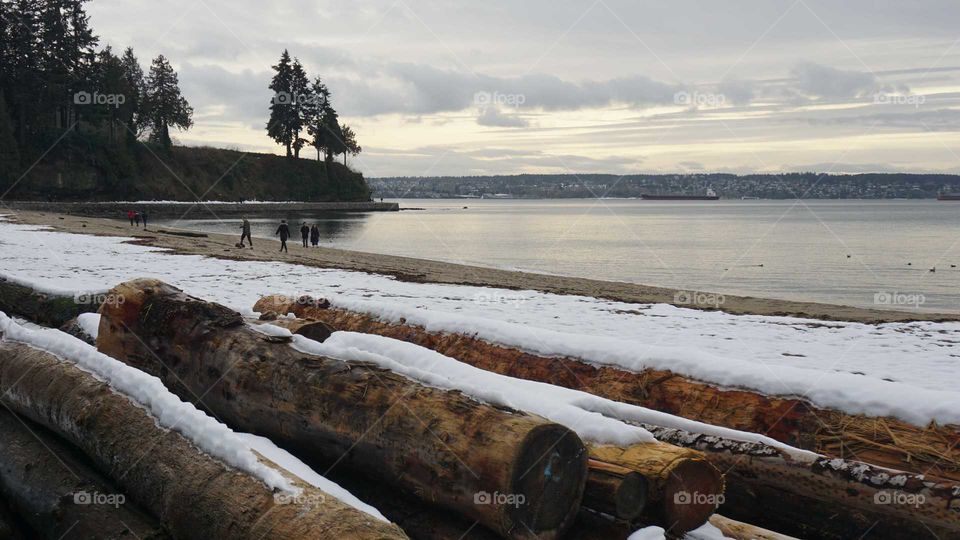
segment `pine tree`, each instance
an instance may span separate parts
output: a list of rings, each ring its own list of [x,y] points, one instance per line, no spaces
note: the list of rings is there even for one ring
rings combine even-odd
[[[311,97],[305,112],[307,131],[311,138],[310,143],[317,151],[317,159],[319,162],[321,154],[326,150],[326,138],[327,132],[324,126],[324,115],[329,107],[330,92],[318,76],[313,83],[310,91]]]
[[[326,161],[332,161],[333,156],[346,152],[346,146],[344,140],[344,135],[339,124],[338,115],[333,106],[328,106],[323,117],[323,128],[326,132],[325,136],[326,156]]]
[[[87,115],[86,120],[96,122],[103,122],[107,124],[107,130],[110,141],[118,141],[125,130],[122,124],[125,113],[127,96],[133,92],[127,83],[123,61],[113,53],[112,48],[108,46],[97,55],[93,85],[99,94],[110,97],[107,103],[96,104],[86,107],[94,112]]]
[[[19,153],[16,141],[14,135],[13,125],[9,114],[3,92],[0,90],[0,198],[1,200],[16,180],[16,176],[19,172]]]
[[[299,136],[306,123],[306,110],[309,106],[308,102],[313,101],[310,92],[310,82],[299,60],[295,58],[292,66],[290,87],[293,100],[290,105],[292,109],[289,116],[292,143],[295,158],[299,158],[300,151],[307,141]]]
[[[169,62],[163,55],[159,55],[152,63],[146,83],[146,113],[151,131],[150,140],[166,148],[172,147],[172,142],[168,131],[171,126],[182,130],[186,130],[193,126],[192,117],[193,109],[182,95],[178,83],[178,77]]]
[[[273,91],[270,108],[271,113],[267,126],[268,135],[278,143],[285,146],[287,158],[292,156],[293,134],[291,127],[293,123],[292,119],[294,111],[290,104],[294,98],[292,86],[293,70],[290,56],[287,50],[284,50],[277,65],[273,66],[275,74],[268,88]]]
[[[344,153],[344,165],[347,166],[347,154],[354,156],[358,155],[362,150],[356,139],[356,135],[350,126],[344,125],[342,129],[344,145],[346,150]]]
[[[125,102],[120,111],[120,121],[126,125],[127,140],[131,143],[136,141],[143,133],[149,120],[144,114],[144,109],[146,93],[146,83],[144,73],[132,47],[128,47],[124,52],[121,60],[128,93],[125,97]]]
[[[37,132],[37,118],[40,114],[42,99],[41,91],[42,85],[39,68],[41,63],[40,52],[40,19],[39,15],[40,7],[37,0],[15,0],[9,28],[10,44],[9,56],[10,64],[8,68],[11,80],[5,97],[9,100],[9,112],[14,121],[14,127],[21,150],[25,148],[31,136]]]

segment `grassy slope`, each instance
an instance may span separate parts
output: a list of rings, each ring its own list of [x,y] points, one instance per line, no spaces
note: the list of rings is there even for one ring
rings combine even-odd
[[[128,148],[123,145],[107,145],[93,141],[91,137],[75,136],[64,139],[27,174],[5,198],[25,200],[126,200],[149,199],[190,200],[237,200],[368,201],[369,190],[361,174],[352,171],[338,163],[333,163],[328,172],[325,163],[307,159],[288,159],[280,156],[205,147],[201,148],[175,146],[168,152],[141,144]]]

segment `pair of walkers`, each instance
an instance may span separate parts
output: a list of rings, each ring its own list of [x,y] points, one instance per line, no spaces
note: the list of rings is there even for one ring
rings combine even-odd
[[[304,222],[300,229],[302,240],[302,247],[308,247],[308,241],[315,247],[319,245],[320,232],[319,227],[315,224],[311,227]],[[288,252],[287,241],[291,235],[289,227],[286,220],[282,220],[274,236],[280,236],[281,245],[280,252]],[[249,239],[249,223],[244,219],[244,233]],[[243,239],[240,240],[242,245]]]

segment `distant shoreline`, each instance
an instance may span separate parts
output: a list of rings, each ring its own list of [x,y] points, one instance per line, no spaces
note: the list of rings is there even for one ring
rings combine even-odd
[[[277,253],[278,242],[258,238],[255,249],[235,248],[240,236],[211,233],[202,238],[191,238],[168,232],[133,228],[124,220],[35,212],[21,212],[8,217],[16,222],[50,227],[60,232],[133,238],[139,244],[169,249],[178,254],[200,255],[233,260],[280,261],[324,268],[332,268],[389,275],[401,280],[413,282],[457,284],[594,297],[629,303],[661,303],[677,305],[678,294],[690,291],[621,282],[541,274],[464,265],[424,259],[351,251],[325,247],[306,249],[291,247],[289,254]],[[733,295],[724,295],[722,311],[733,314],[800,317],[812,319],[875,323],[918,321],[960,321],[960,314],[924,313],[861,308],[849,306]],[[696,305],[680,304],[679,307],[698,308]]]
[[[181,219],[190,216],[207,218],[211,216],[237,218],[247,214],[289,212],[297,213],[306,212],[382,212],[399,211],[399,202],[271,202],[267,201],[245,202],[206,201],[202,202],[178,201],[128,201],[106,202],[55,202],[33,201],[5,201],[4,205],[12,210],[32,212],[51,212],[77,216],[124,219],[129,210],[147,211],[152,219],[174,218]]]

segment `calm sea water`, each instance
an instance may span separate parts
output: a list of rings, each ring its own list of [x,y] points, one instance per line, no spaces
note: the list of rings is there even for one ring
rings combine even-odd
[[[293,230],[304,220],[321,224],[323,245],[353,250],[398,255],[476,265],[665,286],[684,290],[721,292],[872,307],[960,312],[960,203],[929,201],[722,201],[553,200],[401,200],[401,208],[423,208],[392,213],[263,216],[253,219],[255,236],[272,237],[279,218],[290,218]],[[239,220],[184,220],[175,224],[180,228],[239,234]]]

